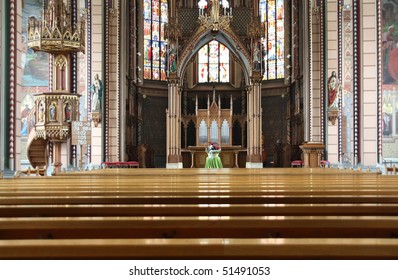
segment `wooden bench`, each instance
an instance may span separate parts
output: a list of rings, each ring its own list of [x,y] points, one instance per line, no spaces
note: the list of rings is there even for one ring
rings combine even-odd
[[[138,216],[245,216],[285,215],[306,216],[338,215],[343,216],[357,216],[362,215],[373,216],[377,215],[388,216],[398,216],[398,204],[392,204],[388,203],[384,204],[377,203],[369,204],[361,204],[267,204],[263,205],[259,204],[238,204],[234,205],[214,204],[202,205],[204,204],[164,204],[160,205],[108,204],[68,204],[46,205],[0,205],[0,217],[77,217],[81,216],[89,217]]]
[[[190,217],[174,216],[167,217],[163,216],[144,216],[142,217],[60,217],[0,218],[0,239],[56,239],[107,238],[111,239],[118,238],[396,238],[398,234],[398,216],[363,216],[359,219],[354,216],[216,216],[194,216]]]
[[[297,239],[271,238],[259,239],[160,239],[144,238],[146,239],[85,239],[63,240],[14,240],[0,241],[0,259],[312,259],[384,259],[398,259],[398,241],[394,239],[378,239],[374,238],[366,239],[347,238],[335,239],[305,239],[301,238]]]
[[[287,258],[332,258],[395,258],[397,254],[398,212],[398,186],[392,176],[381,176],[374,173],[327,169],[227,170],[160,170],[130,169],[126,168],[67,173],[56,177],[38,178],[19,178],[11,180],[0,180],[0,258],[182,258]]]

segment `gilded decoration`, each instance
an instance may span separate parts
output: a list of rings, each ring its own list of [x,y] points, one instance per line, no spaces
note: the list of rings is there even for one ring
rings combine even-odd
[[[36,138],[42,138],[57,142],[66,141],[70,134],[70,123],[77,120],[79,115],[79,94],[69,92],[70,82],[69,69],[71,65],[71,53],[78,52],[84,52],[85,48],[85,32],[84,30],[85,22],[83,18],[75,23],[72,19],[70,3],[66,6],[63,0],[49,0],[47,5],[43,4],[43,10],[41,19],[31,16],[28,20],[27,36],[28,40],[28,47],[36,51],[46,52],[54,55],[53,71],[54,79],[54,87],[52,91],[35,95],[35,121]],[[59,158],[54,160],[54,165],[61,163]],[[58,144],[55,149],[61,149]]]
[[[42,51],[51,53],[64,52],[84,52],[85,48],[85,32],[84,30],[85,22],[83,18],[75,25],[72,23],[70,14],[67,10],[64,1],[50,0],[47,9],[43,9],[43,19],[39,20],[33,16],[29,17],[28,22],[28,28],[27,32],[28,38],[28,47],[36,51]]]
[[[198,20],[200,25],[205,27],[206,29],[210,29],[214,31],[217,31],[221,29],[225,29],[229,27],[232,19],[232,8],[227,0],[219,1],[212,1],[210,8],[207,0],[202,0],[198,2],[199,11],[199,15]]]

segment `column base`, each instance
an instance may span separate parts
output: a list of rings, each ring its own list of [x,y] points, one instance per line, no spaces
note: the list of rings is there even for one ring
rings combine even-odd
[[[263,163],[261,162],[246,162],[246,168],[263,168]]]
[[[181,162],[177,162],[179,163],[166,163],[166,168],[169,169],[182,169],[183,167],[183,163]]]

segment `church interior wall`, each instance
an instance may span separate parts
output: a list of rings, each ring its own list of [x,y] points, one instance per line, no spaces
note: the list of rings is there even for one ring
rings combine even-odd
[[[322,84],[320,79],[321,63],[321,40],[320,11],[313,11],[312,14],[312,140],[315,142],[322,142],[322,124],[322,120],[321,116],[322,112],[321,107],[324,104],[321,104],[321,86]]]
[[[326,74],[325,79],[328,80],[334,70],[338,74],[339,64],[339,44],[338,40],[339,36],[338,29],[338,1],[332,0],[327,2],[326,7],[327,12],[326,17],[326,44],[325,48],[326,54]],[[328,161],[333,164],[339,163],[339,138],[338,121],[334,124],[329,120],[327,121],[326,136],[326,149]],[[337,78],[341,80],[341,76]]]
[[[352,5],[351,0],[346,0],[343,10],[343,35],[341,39],[343,47],[342,59],[343,63],[342,94],[342,132],[344,136],[342,139],[342,162],[345,164],[349,164],[353,163],[354,136],[353,138],[354,131],[353,128],[354,121],[353,120],[353,89],[352,85],[353,69],[353,37],[352,27],[353,23],[352,16]]]
[[[95,74],[106,80],[108,113],[107,118],[106,142],[109,162],[123,160],[121,142],[126,137],[126,145],[144,143],[150,145],[154,150],[155,167],[164,167],[166,160],[166,110],[168,105],[167,82],[151,82],[143,79],[142,73],[138,73],[140,80],[135,79],[136,83],[132,99],[139,95],[140,104],[134,102],[128,114],[133,114],[140,105],[141,115],[137,116],[140,127],[128,132],[129,136],[124,136],[121,127],[121,106],[126,106],[123,98],[120,75],[125,75],[120,64],[120,48],[126,47],[121,45],[120,37],[119,11],[109,12],[109,45],[104,47],[103,36],[103,1],[92,0],[91,10],[91,73],[84,73],[88,63],[84,62],[84,54],[81,58],[78,77],[78,92],[84,95],[86,106],[82,120],[89,119],[90,110],[87,106],[91,92],[87,92],[86,82],[92,80]],[[349,52],[353,43],[349,36],[353,34],[348,25],[349,21],[343,21],[344,28],[342,41],[344,47],[341,58],[339,52],[339,13],[337,0],[323,1],[325,8],[325,34],[323,34],[320,18],[322,10],[310,10],[312,22],[311,47],[311,141],[325,141],[326,147],[325,157],[332,163],[339,163],[340,154],[352,154],[354,144],[353,127],[353,110],[352,65],[345,62],[350,60]],[[306,47],[302,36],[306,28],[299,28],[298,33],[287,36],[285,50],[290,52],[296,42],[294,36],[298,34],[299,49],[292,61],[285,60],[293,65],[297,61],[294,69],[286,70],[286,75],[292,75],[291,80],[266,81],[262,83],[262,133],[265,138],[264,146],[268,155],[273,154],[273,147],[278,139],[290,146],[300,144],[299,122],[304,94],[308,94],[302,79],[306,79],[303,69]],[[381,122],[378,101],[378,41],[377,0],[360,1],[360,82],[360,163],[366,166],[374,165],[378,163],[379,132],[378,127]],[[25,93],[22,78],[24,74],[23,63],[24,46],[23,25],[23,0],[16,0],[17,5],[16,32],[16,80],[15,109],[17,113],[14,118],[15,134],[15,169],[21,169],[20,163],[24,157],[21,133],[23,119],[20,113],[25,105]],[[342,131],[328,120],[323,96],[327,81],[333,71],[337,71],[343,65],[344,70],[341,76],[343,108],[341,121]],[[230,91],[239,96],[242,90],[243,70],[237,59],[231,55],[230,74],[230,85],[217,85],[223,93]],[[197,56],[188,65],[183,84],[188,93],[210,91],[213,85],[206,86],[197,83]],[[103,123],[99,123],[98,127],[92,126],[91,162],[96,166],[103,160]],[[179,1],[182,18],[197,15],[195,0]],[[397,143],[392,136],[383,137],[383,157],[392,156]],[[236,1],[231,1],[231,5],[241,11],[241,16],[250,11],[252,1]],[[236,19],[232,24],[238,36],[243,40],[247,31],[237,13]],[[144,53],[143,46],[140,42],[143,37],[141,25],[142,21],[142,13],[138,11],[137,42],[138,52]],[[181,45],[188,40],[193,27],[183,25]],[[129,67],[143,69],[143,59],[138,56],[130,62]],[[64,147],[62,156],[63,166],[70,164],[71,156]],[[107,51],[107,67],[103,70],[104,62],[104,51]],[[301,25],[305,24],[302,12],[298,17]],[[4,28],[0,25],[0,36],[4,37]],[[289,15],[293,13],[288,6],[285,13]],[[302,2],[298,1],[299,10],[303,11]],[[138,1],[137,10],[142,5],[142,1]],[[286,28],[286,34],[295,28]],[[0,48],[1,54],[3,49],[3,39]],[[304,126],[309,127],[308,118]],[[4,14],[0,11],[0,20]],[[273,117],[280,114],[281,118]],[[352,2],[347,0],[345,4]]]
[[[361,142],[363,158],[362,164],[366,166],[372,165],[370,166],[376,165],[378,160],[377,155],[377,137],[378,133],[377,124],[378,113],[377,74],[377,12],[376,5],[377,1],[373,0],[361,1],[361,31],[362,59],[361,72],[363,76],[362,83],[362,107],[361,109],[363,113],[361,124],[362,144]]]
[[[109,135],[109,161],[119,161],[120,155],[120,138],[119,140],[121,130],[120,125],[120,113],[119,115],[120,107],[120,90],[119,85],[120,81],[119,68],[119,55],[120,57],[119,49],[119,45],[120,41],[118,39],[119,33],[118,18],[121,14],[117,11],[110,14],[109,21],[110,21],[109,28],[109,49],[108,47],[109,55],[108,59],[109,75],[109,82],[108,86],[109,102],[108,106],[109,114],[109,121],[108,123],[109,127],[107,127]]]
[[[0,55],[2,55],[2,54],[3,48],[2,50],[3,38],[2,39],[3,32],[2,34],[3,30],[3,16],[2,3],[0,6],[0,24],[1,22],[0,27]],[[0,89],[1,87],[2,79],[2,75],[0,75]],[[0,59],[0,70],[2,66],[2,59]]]
[[[397,43],[398,33],[398,5],[395,1],[381,0],[379,8],[380,12],[379,33],[379,40],[381,40],[381,48],[379,44],[380,57],[382,61],[379,70],[382,74],[379,76],[379,80],[381,95],[379,96],[381,105],[381,112],[379,112],[379,122],[381,126],[379,133],[379,137],[382,144],[378,146],[381,151],[382,159],[386,161],[390,166],[398,161],[398,151],[397,147],[398,137],[398,98],[397,83],[398,79],[396,58],[395,54],[398,53]]]
[[[0,134],[4,135],[3,130],[4,129],[3,122],[4,122],[3,117],[3,107],[1,103],[3,103],[3,99],[4,95],[3,90],[3,76],[5,72],[3,69],[4,65],[3,64],[4,59],[3,48],[3,44],[5,41],[3,38],[3,26],[4,26],[3,22],[4,18],[3,13],[3,3],[5,1],[0,2]],[[3,142],[4,142],[3,137],[1,137],[0,142],[0,159],[4,159],[3,149],[4,150],[2,147],[4,147]],[[4,161],[0,160],[0,168],[2,170],[4,169],[4,165],[3,167]]]
[[[23,39],[22,34],[22,0],[18,0],[16,7],[17,19],[16,44],[16,62],[17,60],[16,67],[16,72],[17,82],[16,87],[15,126],[15,132],[16,136],[15,141],[15,166],[16,170],[20,170],[21,152],[21,123],[22,125],[21,118],[21,103],[24,98],[24,94],[22,92],[22,77],[23,73],[22,64],[22,53],[26,50],[22,49],[25,48]]]
[[[92,73],[90,74],[91,84],[93,83],[94,77],[97,73],[101,78],[103,75],[102,63],[103,47],[103,35],[102,37],[103,30],[102,5],[102,1],[92,1],[91,11],[92,27],[91,25],[92,39],[92,52],[91,61]],[[92,123],[92,134],[91,157],[91,162],[95,165],[99,165],[102,161],[102,148],[101,131],[102,123],[99,123],[96,128]]]

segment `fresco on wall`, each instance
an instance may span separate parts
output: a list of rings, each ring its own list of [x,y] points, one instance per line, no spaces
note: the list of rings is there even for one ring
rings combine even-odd
[[[42,5],[41,0],[22,0],[22,43],[21,66],[23,74],[22,79],[22,85],[26,87],[47,87],[48,85],[49,70],[48,69],[48,63],[49,58],[47,53],[39,52],[35,52],[27,47],[27,23],[28,17],[33,16],[40,18],[41,16]]]
[[[382,132],[382,140],[383,144],[382,149],[383,159],[389,162],[393,162],[398,163],[398,44],[398,2],[390,0],[382,0],[382,32],[381,36],[382,44],[381,50],[382,54],[382,76],[383,88],[382,121],[381,125]]]

